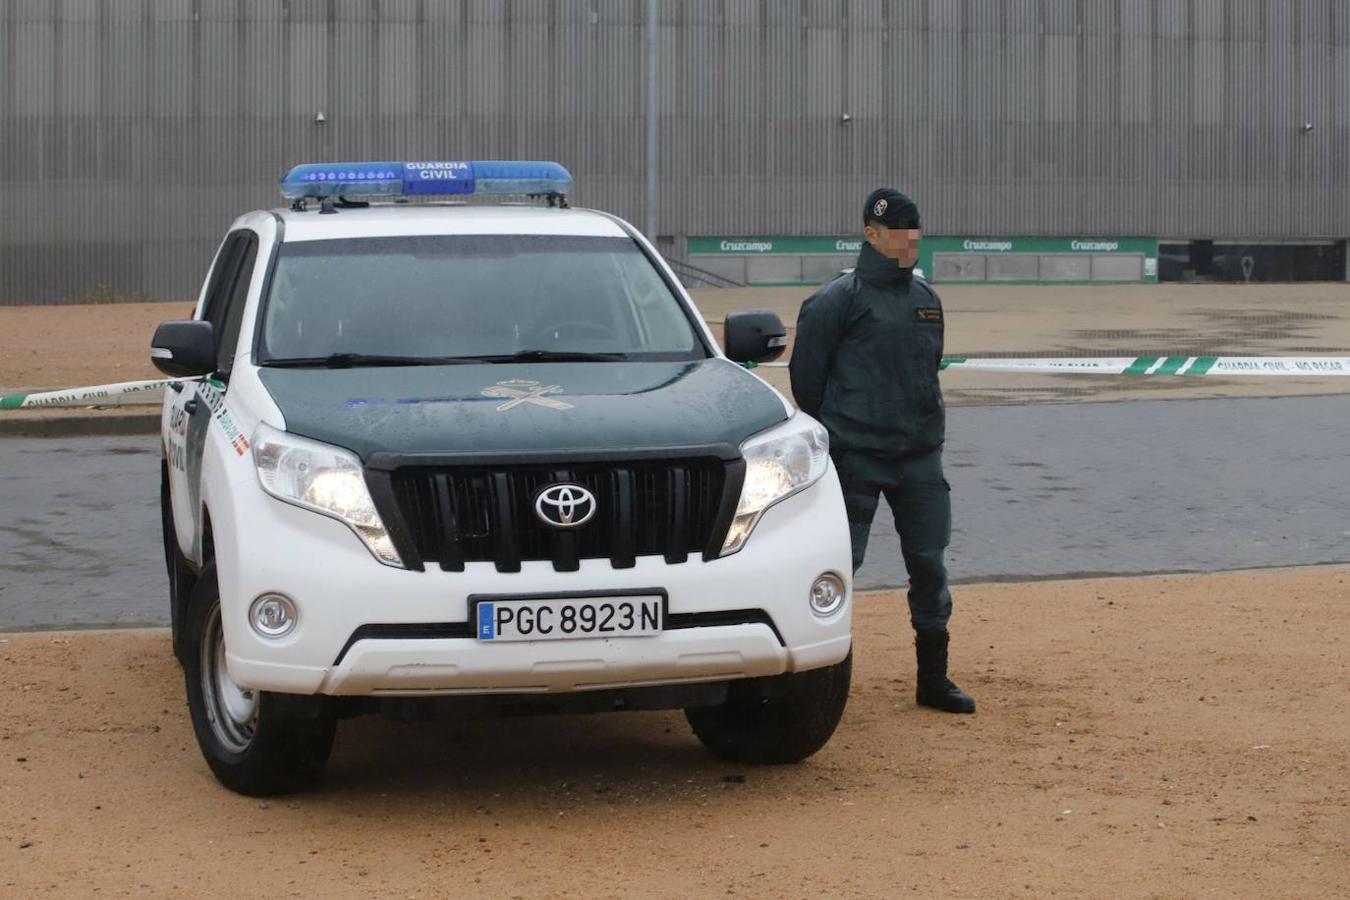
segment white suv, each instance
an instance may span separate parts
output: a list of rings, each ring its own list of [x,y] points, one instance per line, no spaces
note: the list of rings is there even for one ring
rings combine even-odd
[[[825,745],[843,713],[851,674],[851,560],[846,515],[823,428],[739,363],[779,356],[786,331],[773,313],[749,311],[727,317],[725,355],[661,256],[631,226],[608,214],[566,207],[570,176],[556,163],[463,163],[300,165],[281,182],[292,208],[244,214],[229,228],[191,319],[161,324],[152,343],[152,361],[175,378],[163,409],[163,523],[175,651],[183,666],[193,727],[210,768],[230,789],[257,795],[295,790],[317,779],[330,752],[337,718],[369,711],[447,713],[471,704],[548,711],[684,708],[696,735],[717,755],[750,763],[799,761]],[[408,194],[526,194],[534,204],[409,203]]]

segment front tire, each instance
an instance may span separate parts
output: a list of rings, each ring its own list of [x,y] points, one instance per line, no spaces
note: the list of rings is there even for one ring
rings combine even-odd
[[[786,691],[771,697],[733,698],[717,706],[686,709],[686,716],[696,736],[716,756],[737,763],[779,764],[800,762],[820,750],[830,739],[843,715],[851,681],[851,654],[838,664],[789,676]]]
[[[225,648],[214,562],[206,564],[188,602],[183,631],[185,687],[193,728],[204,758],[219,781],[233,791],[250,796],[267,796],[295,792],[317,783],[331,751],[335,733],[335,717],[326,697],[303,696],[242,689],[231,679],[225,664]]]

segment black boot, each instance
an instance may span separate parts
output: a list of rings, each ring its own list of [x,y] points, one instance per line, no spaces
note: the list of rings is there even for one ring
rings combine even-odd
[[[953,713],[975,713],[975,701],[947,678],[948,647],[949,635],[946,631],[916,633],[915,643],[918,669],[916,698],[918,705]]]

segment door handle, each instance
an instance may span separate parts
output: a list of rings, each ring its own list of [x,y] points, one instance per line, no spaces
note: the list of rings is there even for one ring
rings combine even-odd
[[[194,397],[186,402],[184,405],[184,410],[187,414],[191,415],[196,413],[199,407],[199,403],[198,399]]]

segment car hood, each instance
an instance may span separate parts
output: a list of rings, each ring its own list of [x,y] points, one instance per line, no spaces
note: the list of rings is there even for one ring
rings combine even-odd
[[[784,420],[788,413],[778,393],[741,367],[723,358],[678,362],[599,362],[460,365],[335,369],[260,368],[258,376],[284,416],[287,432],[347,448],[367,461],[373,453],[422,454],[644,451],[714,444],[737,445],[748,436]]]

